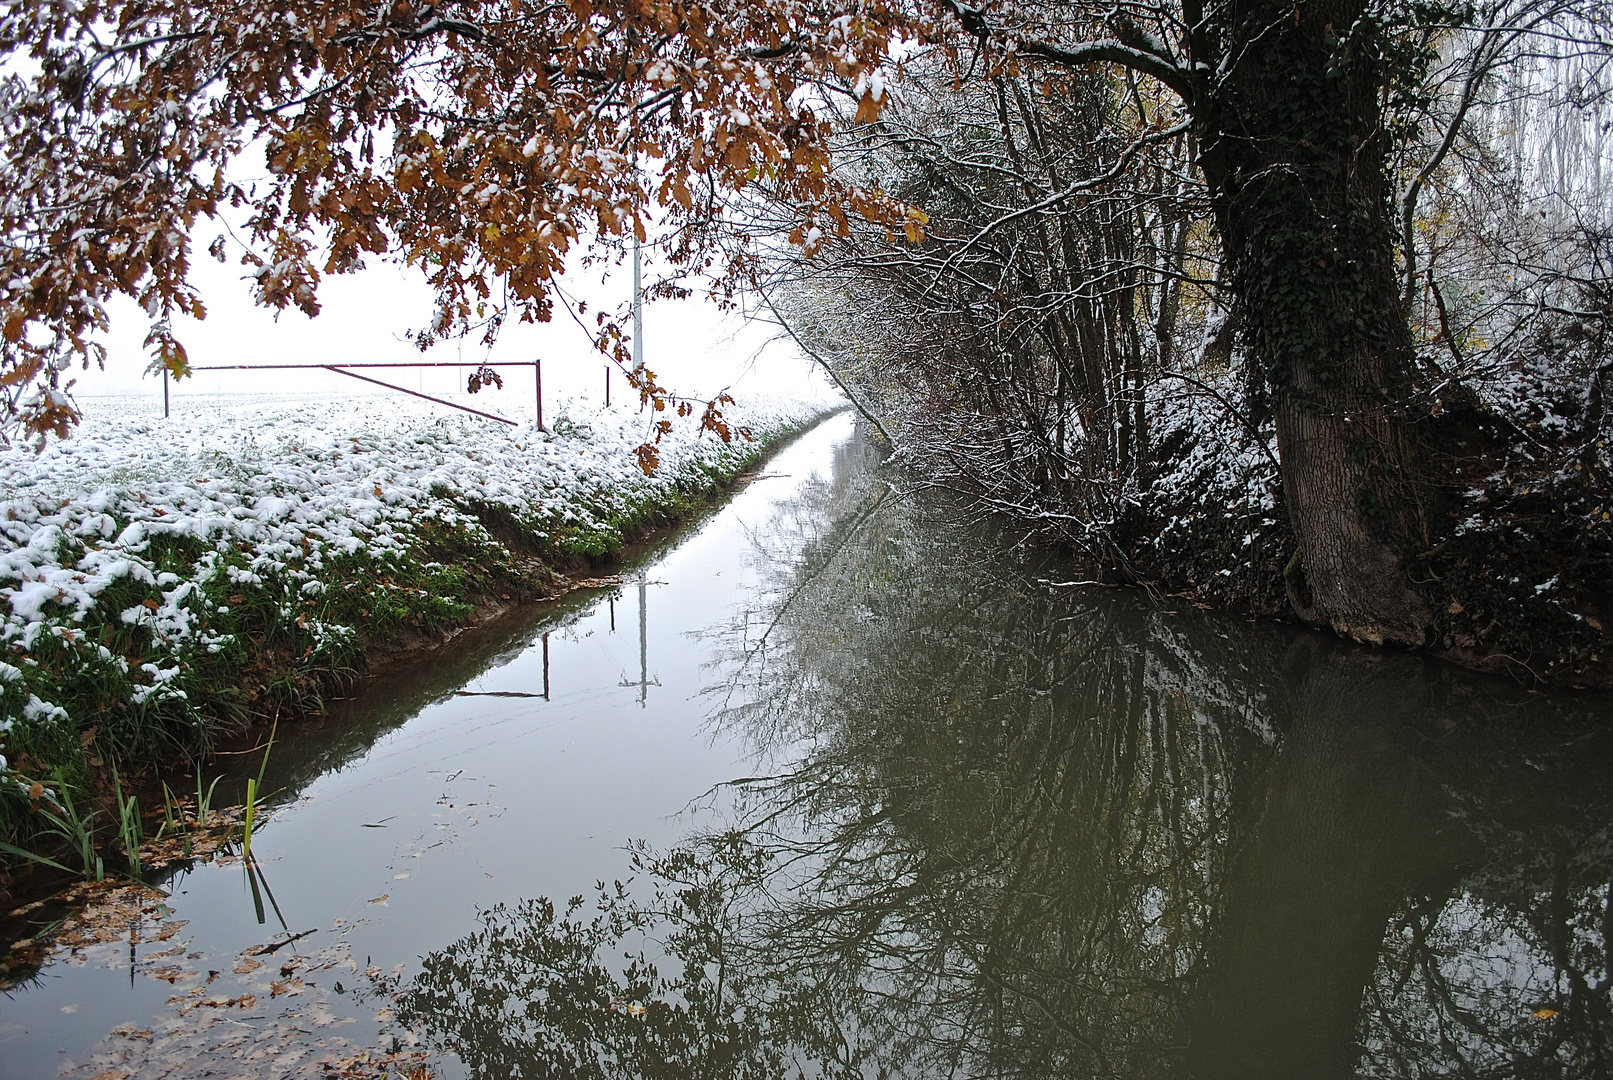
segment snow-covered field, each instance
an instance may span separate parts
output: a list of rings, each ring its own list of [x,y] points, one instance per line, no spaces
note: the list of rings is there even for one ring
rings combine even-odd
[[[607,550],[620,542],[619,528],[741,469],[768,440],[824,412],[826,402],[743,403],[728,410],[730,422],[752,428],[758,441],[725,443],[683,420],[661,444],[661,466],[653,477],[639,469],[634,449],[649,438],[652,413],[562,406],[548,410],[549,434],[535,431],[529,415],[515,428],[398,395],[328,401],[286,397],[187,399],[169,420],[151,399],[89,399],[81,429],[37,454],[23,447],[0,451],[0,737],[17,743],[17,725],[88,727],[94,718],[68,715],[75,705],[51,684],[96,668],[100,684],[121,683],[122,709],[187,712],[195,659],[239,647],[229,605],[265,591],[314,651],[353,638],[358,628],[331,618],[343,608],[322,602],[332,590],[375,587],[345,579],[355,568],[401,568],[421,552],[425,534],[461,536],[497,549],[477,516],[491,506],[559,552]],[[442,564],[414,565],[417,576]]]

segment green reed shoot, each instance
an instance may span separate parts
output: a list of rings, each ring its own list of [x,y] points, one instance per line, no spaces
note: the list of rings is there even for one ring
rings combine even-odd
[[[55,795],[49,800],[50,809],[41,806],[39,813],[48,824],[47,832],[57,836],[76,849],[85,875],[99,881],[104,880],[104,864],[96,849],[94,820],[97,815],[94,809],[80,815],[72,797],[70,786],[58,778]]]
[[[277,718],[271,730],[257,778],[247,780],[247,791],[243,829],[243,859],[251,860],[251,842],[255,816],[255,807],[263,778],[266,772],[268,758],[274,742],[278,723]]]
[[[155,838],[159,840],[165,836],[178,830],[178,825],[173,813],[173,808],[176,800],[174,795],[167,783],[163,782],[164,801],[163,805],[164,821]]]
[[[183,831],[183,851],[186,858],[191,857],[191,830],[184,829],[184,812],[180,802],[165,781],[163,785],[164,799],[164,822],[157,835],[157,839]],[[178,816],[174,813],[178,807]]]
[[[261,786],[266,771],[269,755],[276,738],[278,723],[277,716],[272,724],[271,731],[257,777],[257,785]]]
[[[257,793],[257,780],[248,778],[243,829],[243,858],[250,860],[251,856],[251,844],[254,821],[255,805]]]
[[[196,827],[202,829],[206,829],[210,815],[211,802],[218,783],[222,777],[215,777],[214,781],[204,791],[201,768],[198,763],[196,776],[197,784]]]
[[[138,878],[142,871],[142,862],[140,848],[143,838],[143,823],[135,794],[130,794],[124,802],[120,804],[120,833],[132,876]]]
[[[138,879],[142,870],[140,847],[143,837],[143,827],[136,796],[131,794],[125,799],[121,787],[121,782],[115,762],[113,772],[115,801],[119,812],[119,835],[127,860],[131,876]]]

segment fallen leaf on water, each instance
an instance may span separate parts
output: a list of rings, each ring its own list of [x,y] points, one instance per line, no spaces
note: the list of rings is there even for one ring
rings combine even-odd
[[[1557,1010],[1549,1008],[1542,1008],[1533,1012],[1534,1019],[1544,1020],[1549,1019],[1557,1015]]]
[[[249,957],[243,957],[235,966],[233,970],[238,974],[248,974],[263,966],[263,962]]]
[[[194,977],[197,973],[187,969],[181,965],[167,965],[147,972],[153,977],[173,984],[180,980]],[[215,978],[217,972],[209,973]],[[213,980],[209,978],[209,982]]]
[[[369,904],[374,905],[380,905],[385,904],[390,894],[381,894],[381,895],[368,901]]]

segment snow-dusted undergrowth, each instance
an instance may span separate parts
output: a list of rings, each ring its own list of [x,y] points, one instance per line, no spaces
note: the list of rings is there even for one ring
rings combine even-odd
[[[661,444],[661,468],[651,477],[640,470],[633,449],[647,439],[650,417],[633,410],[562,409],[546,434],[388,397],[309,401],[190,401],[170,420],[93,407],[76,436],[35,453],[21,448],[0,452],[0,730],[15,780],[69,767],[80,745],[92,753],[153,757],[203,746],[216,725],[278,707],[354,664],[364,643],[400,630],[446,625],[470,614],[469,596],[522,580],[508,548],[491,533],[519,537],[525,554],[556,559],[614,551],[626,533],[678,512],[750,463],[770,442],[823,412],[822,403],[741,404],[728,417],[756,437],[725,444],[684,421]]]

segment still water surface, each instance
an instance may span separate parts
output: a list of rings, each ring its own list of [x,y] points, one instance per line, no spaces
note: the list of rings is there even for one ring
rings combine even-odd
[[[234,864],[198,866],[169,882],[171,939],[46,967],[38,983],[0,1001],[0,1074],[280,1075],[332,1056],[337,1042],[419,1044],[442,1076],[529,1077],[949,1076],[1086,1077],[1606,1076],[1613,1072],[1613,709],[1607,697],[1532,695],[1418,657],[1365,650],[1287,627],[1249,623],[1128,592],[1059,587],[1071,574],[1056,562],[1006,549],[951,507],[894,490],[844,416],[803,436],[719,514],[630,570],[627,581],[472,634],[427,667],[370,687],[326,721],[283,734],[268,767],[282,804],[254,841],[261,879]],[[235,971],[255,949],[313,929],[272,958],[295,957],[292,992],[265,992],[272,970]],[[252,989],[250,1005],[196,1007]]]

